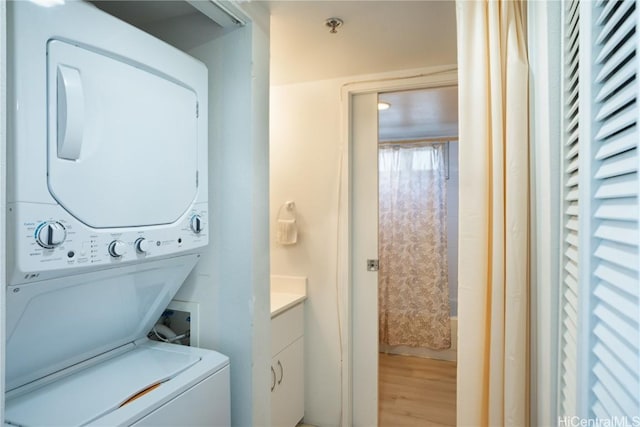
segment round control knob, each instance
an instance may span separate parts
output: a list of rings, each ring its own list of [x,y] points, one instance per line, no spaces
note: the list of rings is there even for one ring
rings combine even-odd
[[[117,240],[110,242],[108,249],[109,254],[113,257],[120,257],[126,253],[126,245],[124,242]]]
[[[193,215],[191,218],[191,222],[190,224],[191,228],[194,233],[199,234],[203,229],[203,224],[202,219],[200,215]]]
[[[45,222],[39,225],[36,231],[36,240],[39,245],[45,248],[51,249],[63,243],[66,238],[66,229],[61,223],[54,221],[49,222]]]
[[[148,241],[144,238],[138,238],[135,242],[135,247],[137,252],[141,254],[145,253],[149,250],[150,246]]]

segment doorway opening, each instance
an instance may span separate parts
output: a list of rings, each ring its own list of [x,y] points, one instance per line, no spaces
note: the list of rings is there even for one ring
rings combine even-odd
[[[432,88],[457,86],[457,67],[435,67],[418,74],[399,74],[391,79],[357,82],[345,85],[342,92],[345,141],[348,145],[345,155],[343,179],[348,190],[340,209],[339,234],[346,237],[339,245],[339,253],[344,254],[345,264],[338,264],[338,281],[346,285],[340,289],[344,310],[344,349],[343,396],[343,425],[379,425],[377,408],[379,402],[378,359],[379,355],[378,272],[368,268],[370,259],[378,259],[378,124],[378,94]]]
[[[378,277],[378,329],[379,333],[378,378],[379,426],[436,424],[441,425],[455,425],[457,316],[458,186],[458,149],[457,86],[446,86],[419,90],[378,93],[378,246],[379,268]]]

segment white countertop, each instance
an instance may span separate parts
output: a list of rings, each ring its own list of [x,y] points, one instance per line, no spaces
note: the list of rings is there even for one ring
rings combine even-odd
[[[302,302],[306,299],[306,277],[286,276],[274,276],[271,276],[271,316],[272,318]]]
[[[272,292],[271,295],[271,316],[272,318],[294,306],[302,302],[306,299],[306,295],[296,294],[292,293]]]

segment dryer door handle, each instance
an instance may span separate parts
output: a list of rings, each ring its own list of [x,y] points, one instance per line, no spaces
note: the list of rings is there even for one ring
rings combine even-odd
[[[80,157],[83,136],[84,118],[84,95],[80,73],[78,69],[73,68],[63,65],[58,65],[57,72],[57,141],[58,157],[63,159],[76,160]]]

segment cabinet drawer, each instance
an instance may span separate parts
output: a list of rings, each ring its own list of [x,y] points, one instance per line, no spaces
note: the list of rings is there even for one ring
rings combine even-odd
[[[304,312],[303,310],[304,304],[302,303],[278,315],[272,319],[272,346],[271,351],[272,357],[274,356],[291,343],[303,335],[304,325]]]

